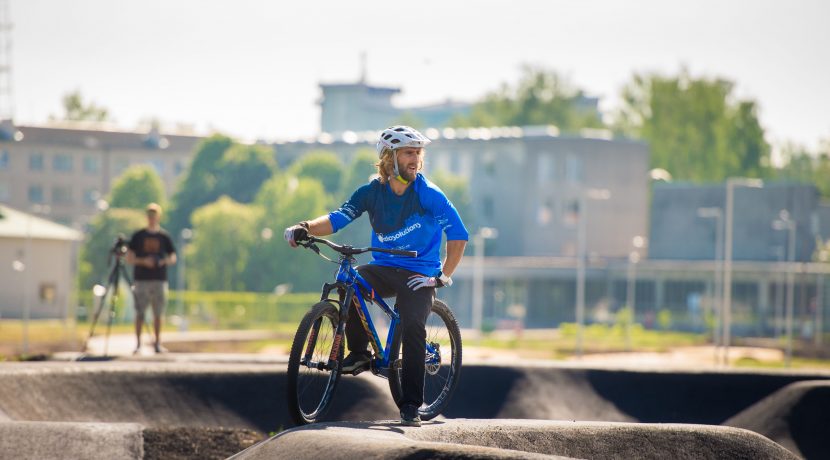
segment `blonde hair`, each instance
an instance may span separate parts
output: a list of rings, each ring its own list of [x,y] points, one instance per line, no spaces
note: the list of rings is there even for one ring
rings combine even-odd
[[[394,175],[394,159],[393,150],[389,148],[384,148],[380,160],[375,163],[377,170],[378,178],[381,184],[384,184],[388,181],[389,177]],[[423,169],[424,163],[423,155],[421,156],[418,168],[419,173]],[[423,151],[425,149],[419,148]]]

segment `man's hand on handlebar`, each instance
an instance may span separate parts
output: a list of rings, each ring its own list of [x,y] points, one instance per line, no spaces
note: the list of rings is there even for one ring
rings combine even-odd
[[[309,238],[308,227],[308,222],[302,222],[300,223],[286,228],[284,234],[284,238],[288,243],[292,247],[297,247],[299,242],[303,242]]]

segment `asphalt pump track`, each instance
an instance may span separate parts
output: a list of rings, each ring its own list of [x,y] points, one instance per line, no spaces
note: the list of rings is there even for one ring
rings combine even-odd
[[[830,426],[830,374],[768,371],[639,371],[539,363],[516,365],[465,365],[458,390],[442,416],[418,429],[401,427],[385,381],[368,375],[342,378],[327,423],[294,428],[285,407],[285,363],[279,362],[254,363],[132,360],[88,362],[0,363],[0,458],[224,458],[235,455],[239,459],[290,458],[453,458],[668,458],[830,458],[826,427]]]

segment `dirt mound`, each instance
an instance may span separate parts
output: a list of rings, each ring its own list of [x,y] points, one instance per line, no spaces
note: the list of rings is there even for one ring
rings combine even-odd
[[[827,442],[828,427],[830,427],[830,381],[824,379],[818,381],[804,381],[790,384],[726,421],[724,425],[743,428],[762,434],[793,452],[808,459],[830,459],[830,446]]]
[[[318,459],[321,451],[320,446],[338,446],[326,451],[326,457],[333,459],[368,458],[536,458],[541,455],[559,458],[658,459],[719,459],[778,460],[797,459],[795,455],[766,438],[750,431],[727,427],[698,425],[565,422],[502,419],[498,420],[449,420],[425,423],[421,428],[403,428],[396,422],[352,423],[333,423],[292,429],[232,457],[237,460],[293,459]]]
[[[143,460],[184,460],[188,459],[217,460],[225,459],[265,439],[264,435],[251,430],[220,428],[166,427],[162,428],[147,428],[143,430],[143,445],[144,451]]]

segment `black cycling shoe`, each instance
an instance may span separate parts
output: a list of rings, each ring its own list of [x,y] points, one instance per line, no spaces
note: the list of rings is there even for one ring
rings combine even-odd
[[[400,422],[402,426],[421,427],[421,420],[420,416],[418,412],[418,408],[413,405],[404,405],[400,411],[401,420]]]
[[[367,352],[350,352],[348,356],[343,361],[341,371],[342,374],[349,374],[356,375],[361,372],[369,369],[371,360],[371,355]]]

